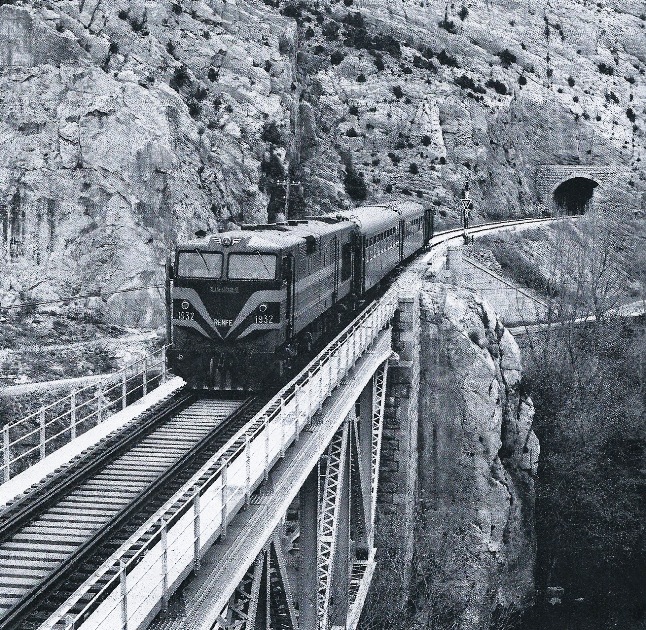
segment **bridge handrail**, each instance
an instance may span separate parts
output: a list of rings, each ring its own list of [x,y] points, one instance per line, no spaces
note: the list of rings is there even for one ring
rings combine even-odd
[[[125,610],[128,624],[136,612],[144,620],[172,590],[172,585],[182,580],[194,566],[198,566],[202,552],[221,534],[225,533],[229,522],[260,482],[262,477],[300,432],[330,393],[347,374],[356,361],[368,348],[395,312],[399,293],[406,286],[411,274],[404,274],[381,298],[370,305],[348,326],[297,376],[277,393],[272,400],[227,442],[196,475],[161,508],[96,572],[90,577],[77,593],[42,626],[41,630],[54,628],[79,629],[87,620],[88,628],[123,627],[124,620],[109,619],[111,614],[123,615]],[[73,615],[68,614],[72,606],[103,576],[116,570],[118,565],[119,569],[85,605],[81,612]],[[183,542],[187,547],[179,555],[172,545],[186,533],[194,532],[191,539]],[[141,604],[133,611],[128,604],[128,594],[134,591],[139,591]],[[269,450],[269,432],[281,434],[273,455]],[[461,235],[462,229],[448,230],[440,235],[442,241]],[[159,597],[146,614],[139,609],[153,596]],[[134,546],[139,548],[127,561],[123,559]],[[261,475],[258,479],[251,479],[251,470]]]
[[[101,607],[104,616],[89,626],[98,628],[109,622],[110,615],[126,609],[129,621],[143,604],[133,611],[120,600],[133,590],[148,589],[144,602],[165,583],[168,589],[172,574],[180,577],[200,558],[202,547],[206,549],[215,538],[225,531],[228,523],[285,450],[298,436],[315,412],[369,347],[394,314],[397,305],[398,287],[397,283],[379,300],[370,305],[328,345],[308,366],[269,401],[245,427],[241,428],[199,472],[143,526],[130,539],[92,578],[96,581],[111,570],[116,573],[73,619],[66,618],[66,611],[58,612],[41,628],[52,628],[65,618],[65,629],[78,629]],[[197,534],[190,542],[195,546],[191,556],[188,547],[172,565],[166,561],[166,575],[161,575],[157,561],[146,562],[146,556],[159,557],[158,552],[151,553],[165,541],[167,548],[160,552],[168,556],[172,539],[181,541],[184,534],[196,531],[196,519],[199,524]],[[126,576],[147,564],[147,568],[126,584]],[[126,561],[122,559],[129,549],[141,545],[137,552]],[[246,476],[245,480],[235,475],[236,468]],[[260,477],[251,479],[252,472]],[[91,587],[90,580],[83,589]]]
[[[160,350],[134,361],[118,371],[108,375],[98,383],[78,388],[16,421],[5,424],[2,428],[2,473],[0,477],[0,484],[7,482],[16,474],[28,468],[87,430],[99,424],[120,409],[125,409],[128,405],[166,381],[167,377],[165,357],[167,346],[163,346]]]

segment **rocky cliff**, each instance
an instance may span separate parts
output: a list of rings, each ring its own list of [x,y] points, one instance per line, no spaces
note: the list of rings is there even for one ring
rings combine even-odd
[[[421,294],[421,347],[419,459],[420,520],[418,525],[417,576],[414,598],[417,614],[414,623],[419,627],[447,627],[473,630],[491,627],[508,627],[503,624],[532,600],[535,541],[533,526],[534,481],[540,446],[532,430],[533,404],[521,391],[521,364],[519,347],[487,303],[469,291],[440,284],[428,285]]]
[[[457,217],[456,197],[468,180],[479,214],[493,217],[537,212],[536,174],[540,164],[586,163],[619,165],[627,173],[613,187],[631,203],[643,189],[646,13],[638,0],[617,2],[478,0],[454,4],[374,0],[299,2],[288,0],[73,0],[1,0],[0,9],[0,237],[3,247],[1,304],[101,292],[113,321],[150,324],[159,314],[159,286],[166,251],[174,239],[233,221],[261,221],[285,208],[285,181],[292,180],[289,208],[291,215],[315,213],[357,203],[407,195],[438,206],[440,225]],[[110,292],[147,286],[146,290],[109,296]]]

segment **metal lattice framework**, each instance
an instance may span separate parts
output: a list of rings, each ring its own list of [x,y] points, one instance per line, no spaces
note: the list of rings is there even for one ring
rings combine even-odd
[[[327,459],[321,501],[321,506],[317,556],[317,570],[319,583],[318,592],[318,616],[322,627],[327,627],[333,564],[337,546],[337,538],[339,519],[339,514],[341,510],[342,490],[346,474],[346,456],[348,440],[348,418],[333,437],[326,454]]]
[[[376,515],[376,511],[382,440],[385,403],[388,365],[388,362],[384,362],[373,378],[372,414],[371,477],[370,500],[371,500],[369,513],[372,527],[370,528],[369,539],[370,546],[374,545],[374,526]]]
[[[219,621],[218,630],[329,630],[340,627],[352,629],[356,626],[374,569],[374,532],[388,365],[387,361],[380,365],[360,396],[354,409],[348,414],[335,432],[318,463],[310,473],[311,485],[303,490],[293,512],[298,514],[297,520],[283,521],[240,583]],[[286,523],[290,523],[291,531],[286,535]],[[295,599],[300,598],[297,614]],[[289,553],[290,561],[286,561],[284,553]],[[290,584],[296,584],[293,593]]]
[[[290,586],[279,533],[277,532],[249,569],[233,595],[226,609],[214,627],[219,630],[298,630],[296,615],[293,605]]]

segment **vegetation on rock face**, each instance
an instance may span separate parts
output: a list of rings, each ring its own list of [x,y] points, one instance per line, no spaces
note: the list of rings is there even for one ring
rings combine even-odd
[[[361,201],[367,199],[368,192],[364,176],[363,174],[355,169],[351,161],[346,162],[346,170],[344,180],[344,186],[347,193],[354,201]]]
[[[620,303],[636,301],[637,306],[646,304],[646,229],[642,222],[606,213],[585,217],[575,226],[487,240],[487,245],[504,271],[523,284],[542,292],[552,318],[563,323],[546,333],[523,336],[524,388],[531,394],[536,410],[534,425],[541,444],[535,525],[538,537],[537,576],[537,605],[527,613],[521,625],[524,630],[572,630],[641,629],[646,615],[646,583],[642,577],[646,558],[643,535],[646,509],[643,499],[644,477],[643,464],[646,453],[646,320],[620,320],[611,313]],[[583,326],[578,320],[592,316],[597,319]]]

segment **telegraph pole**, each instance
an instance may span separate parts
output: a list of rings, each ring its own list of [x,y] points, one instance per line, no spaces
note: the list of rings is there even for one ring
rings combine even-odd
[[[284,209],[285,221],[288,218],[289,202],[291,186],[294,185],[299,185],[302,183],[299,181],[293,181],[288,178],[284,180],[279,180],[275,183],[285,186],[285,204]]]

